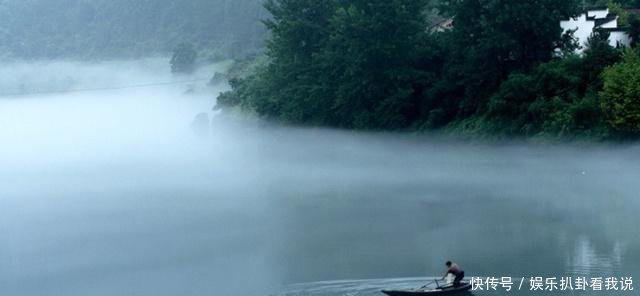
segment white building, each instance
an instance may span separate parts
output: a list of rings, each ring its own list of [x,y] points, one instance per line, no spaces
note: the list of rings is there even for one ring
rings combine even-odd
[[[451,18],[447,18],[440,20],[429,27],[429,32],[444,32],[453,29],[453,19]]]
[[[564,32],[571,30],[575,30],[574,35],[577,39],[579,44],[581,47],[577,52],[582,52],[586,47],[588,39],[594,31],[596,29],[602,29],[606,30],[610,33],[609,42],[611,46],[629,46],[630,42],[629,36],[625,30],[621,28],[618,28],[618,16],[610,13],[608,8],[602,8],[598,9],[589,9],[575,18],[561,21],[560,24]]]

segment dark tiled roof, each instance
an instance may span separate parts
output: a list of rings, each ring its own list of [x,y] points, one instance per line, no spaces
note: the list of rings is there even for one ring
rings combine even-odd
[[[616,14],[612,14],[610,13],[604,18],[591,18],[587,17],[588,20],[594,20],[595,22],[595,27],[599,27],[602,25],[610,22],[616,20],[618,16]]]

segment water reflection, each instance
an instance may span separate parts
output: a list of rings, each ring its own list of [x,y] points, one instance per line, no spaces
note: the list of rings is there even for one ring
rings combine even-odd
[[[615,242],[612,247],[610,247],[605,250],[598,252],[593,245],[587,236],[582,236],[577,239],[574,254],[568,258],[566,265],[567,272],[574,275],[589,275],[600,276],[605,275],[612,276],[620,274],[620,269],[622,262],[622,248],[619,242]]]

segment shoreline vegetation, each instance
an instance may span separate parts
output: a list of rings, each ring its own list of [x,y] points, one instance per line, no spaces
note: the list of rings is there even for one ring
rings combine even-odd
[[[630,48],[614,48],[608,44],[608,31],[595,31],[582,54],[576,54],[577,41],[571,32],[563,33],[558,22],[583,12],[582,1],[573,0],[509,1],[496,0],[482,1],[445,0],[437,3],[423,0],[288,1],[267,0],[264,7],[272,15],[265,23],[270,33],[264,54],[238,61],[229,74],[232,90],[219,95],[217,108],[229,113],[253,114],[266,121],[285,125],[372,131],[399,131],[434,133],[472,139],[524,139],[528,141],[621,142],[636,141],[640,135],[640,59],[635,41]],[[428,20],[434,13],[454,20],[452,29],[428,31]],[[640,27],[638,16],[629,13],[624,19],[633,40]],[[618,0],[606,2],[614,10],[640,4],[633,1]],[[602,5],[601,1],[592,1],[591,5]]]

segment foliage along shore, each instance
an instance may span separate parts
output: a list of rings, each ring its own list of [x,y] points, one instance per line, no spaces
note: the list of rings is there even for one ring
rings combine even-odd
[[[425,0],[382,0],[326,1],[304,0],[297,1],[271,0],[264,5],[272,16],[266,23],[270,33],[265,54],[248,72],[231,80],[232,90],[219,96],[218,109],[240,109],[270,121],[296,125],[329,127],[342,129],[432,131],[470,137],[546,139],[603,140],[637,139],[640,134],[640,61],[634,41],[631,48],[614,48],[609,45],[607,31],[595,31],[581,55],[574,53],[578,45],[571,33],[563,34],[558,22],[581,13],[581,0],[506,1],[502,0],[478,1],[453,0],[441,1],[435,5]],[[427,12],[436,10],[440,14],[454,19],[453,29],[441,32],[428,31]],[[636,15],[626,15],[631,37],[636,41],[640,21]]]

